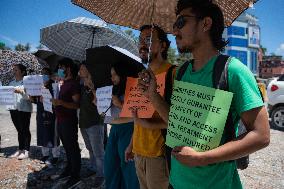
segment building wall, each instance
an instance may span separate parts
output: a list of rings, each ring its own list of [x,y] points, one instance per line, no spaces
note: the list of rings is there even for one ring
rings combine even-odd
[[[279,76],[283,74],[284,74],[284,61],[282,60],[282,56],[264,56],[259,68],[259,75],[264,78],[278,77]]]
[[[249,36],[249,27],[251,27],[251,23],[250,25],[248,21],[239,21],[237,20],[229,27],[224,30],[223,39],[228,40],[228,44],[224,53],[237,58],[244,64],[248,66],[248,67],[252,72],[256,74],[258,70],[258,50],[257,45],[253,45],[252,43],[259,43],[259,41],[257,40],[252,40],[251,36]]]

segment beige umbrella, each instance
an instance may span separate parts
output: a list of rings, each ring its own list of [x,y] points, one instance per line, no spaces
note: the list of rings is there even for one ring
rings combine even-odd
[[[155,24],[159,26],[164,29],[168,33],[172,33],[172,27],[174,22],[176,18],[175,11],[177,0],[72,0],[72,3],[81,7],[93,13],[107,22],[113,24],[130,27],[134,29],[139,29],[142,25],[149,24]],[[213,0],[213,2],[219,5],[223,12],[224,16],[224,21],[226,26],[230,26],[235,19],[245,10],[258,0]]]

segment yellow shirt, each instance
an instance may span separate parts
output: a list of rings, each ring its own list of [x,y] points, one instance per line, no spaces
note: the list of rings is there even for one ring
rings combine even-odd
[[[266,101],[267,97],[266,87],[265,84],[261,83],[258,83],[258,86],[262,94],[264,100]]]
[[[162,137],[161,129],[151,129],[142,127],[138,125],[135,125],[133,135],[133,153],[143,156],[150,157],[156,157],[164,155],[165,151],[165,141],[163,135]],[[171,64],[167,63],[162,66],[157,70],[153,73],[156,75],[167,71],[171,66]],[[155,112],[153,116],[154,119],[161,119],[157,112]]]

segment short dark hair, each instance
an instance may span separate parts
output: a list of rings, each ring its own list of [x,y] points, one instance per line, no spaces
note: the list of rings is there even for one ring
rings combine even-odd
[[[170,44],[170,42],[165,31],[163,29],[156,25],[145,25],[141,26],[139,30],[141,31],[139,32],[141,32],[146,29],[149,29],[154,28],[154,30],[156,30],[158,34],[158,38],[162,41],[160,42],[165,42],[166,44],[165,50],[162,53],[162,58],[166,60],[168,56],[168,51]]]
[[[42,71],[46,71],[48,75],[52,75],[52,72],[50,68],[46,67],[45,66],[42,70]]]
[[[224,17],[222,11],[219,6],[213,3],[212,0],[179,0],[177,4],[176,13],[176,15],[179,15],[181,11],[185,9],[190,8],[193,13],[198,19],[202,19],[206,17],[210,17],[212,20],[212,25],[210,31],[210,37],[214,47],[218,49],[219,51],[223,51],[228,42],[223,40],[222,36],[224,29]]]
[[[60,60],[59,59],[58,66],[60,65],[65,67],[66,68],[70,68],[71,73],[73,78],[76,78],[78,74],[79,68],[78,70],[78,66],[74,63],[72,59],[68,58],[64,58]]]
[[[20,70],[22,74],[23,72],[23,76],[26,76],[27,74],[27,70],[26,66],[25,66],[22,64],[15,64],[14,66],[18,67]]]

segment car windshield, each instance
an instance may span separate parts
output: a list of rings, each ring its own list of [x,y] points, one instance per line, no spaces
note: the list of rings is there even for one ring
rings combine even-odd
[[[284,75],[281,75],[278,80],[279,81],[284,81]]]

